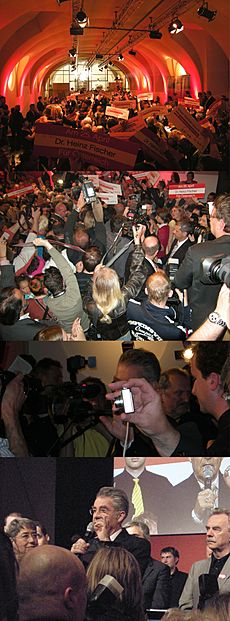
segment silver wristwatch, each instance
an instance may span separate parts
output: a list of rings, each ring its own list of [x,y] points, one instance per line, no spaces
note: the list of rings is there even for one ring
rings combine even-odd
[[[218,312],[214,311],[209,314],[208,319],[210,322],[220,326],[225,327],[226,325],[225,321],[223,320],[222,319]]]

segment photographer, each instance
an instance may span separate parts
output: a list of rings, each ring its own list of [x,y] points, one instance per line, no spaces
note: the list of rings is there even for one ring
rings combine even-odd
[[[1,404],[1,418],[4,424],[6,438],[0,438],[0,457],[28,457],[29,454],[25,439],[20,424],[19,415],[26,398],[23,383],[23,376],[19,373],[7,386],[4,393]]]
[[[224,388],[221,382],[221,370],[229,354],[229,345],[225,343],[212,343],[207,342],[197,344],[191,363],[191,371],[195,380],[192,393],[197,397],[202,412],[211,414],[217,423],[217,436],[213,443],[205,450],[203,454],[214,456],[225,456],[229,454],[230,432],[230,412],[227,399],[225,401]],[[118,420],[134,424],[142,432],[150,438],[159,455],[164,456],[191,455],[191,438],[185,436],[182,431],[173,428],[164,413],[161,402],[160,395],[145,379],[131,379],[126,382],[120,381],[109,385],[112,392],[107,394],[107,398],[113,401],[120,396],[121,388],[129,388],[132,392],[134,403],[134,412],[126,414],[117,412]],[[199,447],[199,454],[202,454]]]
[[[185,257],[174,277],[175,286],[181,290],[188,289],[188,301],[192,311],[192,327],[194,331],[199,327],[201,322],[205,321],[207,317],[215,308],[218,295],[221,288],[221,282],[217,284],[204,284],[201,280],[200,271],[201,261],[206,257],[218,255],[226,256],[229,252],[230,230],[230,194],[222,194],[214,200],[212,212],[210,216],[211,231],[215,238],[214,240],[198,244],[188,249]]]
[[[56,316],[59,323],[68,333],[71,333],[72,325],[74,321],[77,317],[81,319],[83,329],[88,330],[88,319],[82,308],[82,302],[78,284],[72,269],[66,259],[45,239],[38,238],[33,241],[34,245],[38,247],[43,246],[54,260],[57,267],[51,267],[45,272],[44,283],[49,292],[49,296],[45,297],[44,299],[52,313]]]

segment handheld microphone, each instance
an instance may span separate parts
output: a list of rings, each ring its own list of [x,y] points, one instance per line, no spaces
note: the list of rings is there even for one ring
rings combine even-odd
[[[89,523],[86,528],[86,530],[83,536],[83,540],[84,539],[86,543],[90,543],[89,542],[93,537],[94,539],[95,533],[93,523],[94,522],[89,522]]]
[[[203,473],[204,483],[205,489],[211,489],[211,484],[213,476],[214,469],[212,465],[210,464],[206,464],[203,468]]]

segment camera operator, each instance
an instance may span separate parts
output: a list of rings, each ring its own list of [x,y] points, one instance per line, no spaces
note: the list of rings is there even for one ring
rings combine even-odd
[[[228,402],[225,398],[225,391],[221,379],[221,371],[224,364],[229,355],[229,345],[225,343],[218,343],[204,342],[196,345],[191,363],[191,371],[195,380],[192,393],[197,397],[202,412],[211,414],[215,420],[217,427],[217,436],[213,443],[204,452],[199,449],[199,453],[214,456],[225,456],[229,454],[230,432],[230,412]],[[109,385],[112,392],[107,394],[107,398],[113,401],[120,396],[121,388],[129,388],[132,392],[134,403],[134,413],[120,413],[120,409],[116,411],[118,419],[135,425],[143,433],[150,438],[153,445],[161,456],[191,455],[191,438],[185,436],[182,429],[178,430],[173,428],[164,413],[162,406],[159,392],[145,380],[137,378],[126,381],[120,381]]]
[[[194,331],[200,326],[200,322],[205,321],[208,315],[211,322],[209,313],[214,311],[218,295],[221,288],[221,283],[205,285],[201,280],[200,271],[201,261],[206,257],[212,256],[220,254],[225,255],[229,254],[230,226],[230,194],[222,194],[214,200],[213,207],[210,217],[210,221],[211,231],[215,238],[214,240],[208,241],[201,244],[197,244],[188,250],[182,264],[179,268],[175,275],[175,286],[181,290],[188,289],[188,298],[189,304],[192,310],[192,327]]]
[[[19,417],[21,409],[25,401],[26,397],[24,390],[22,374],[18,374],[7,386],[3,395],[1,405],[1,418],[4,424],[5,434],[6,438],[0,438],[0,457],[25,457],[29,456],[28,448],[22,430]]]

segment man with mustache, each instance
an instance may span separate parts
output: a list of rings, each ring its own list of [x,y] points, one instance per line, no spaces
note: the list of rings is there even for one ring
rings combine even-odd
[[[179,606],[184,610],[198,608],[200,594],[199,589],[199,577],[203,574],[216,577],[220,593],[229,593],[230,587],[230,509],[215,509],[210,516],[207,522],[207,532],[206,541],[208,546],[212,551],[211,557],[207,559],[201,560],[193,564],[192,566],[179,602]]]

